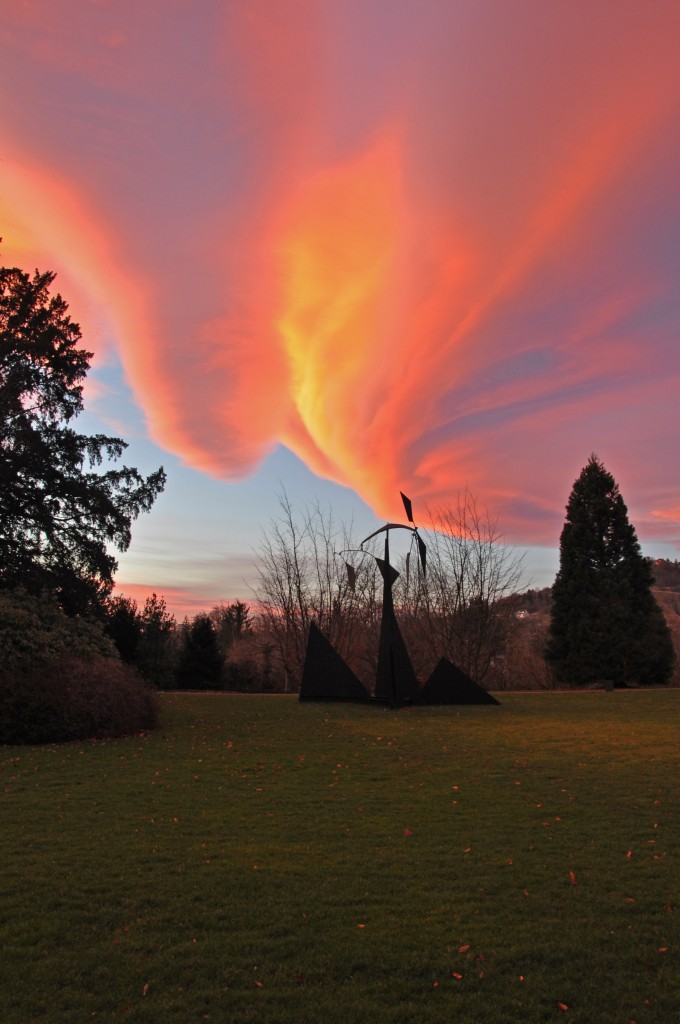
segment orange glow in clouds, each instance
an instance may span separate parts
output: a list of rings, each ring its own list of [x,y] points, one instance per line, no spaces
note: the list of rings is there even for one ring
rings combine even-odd
[[[317,176],[295,197],[285,215],[279,249],[282,267],[284,310],[278,324],[291,370],[291,396],[298,417],[282,438],[316,470],[352,482],[361,493],[365,488],[363,461],[357,459],[357,427],[367,431],[362,443],[363,454],[372,447],[370,419],[380,398],[375,389],[382,384],[384,371],[395,355],[389,349],[398,325],[390,323],[399,253],[399,233],[403,222],[396,143],[385,139],[360,159]],[[383,478],[386,466],[375,451],[370,472],[375,485]]]
[[[381,516],[398,515],[398,491],[433,505],[467,486],[500,517],[503,529],[515,539],[553,543],[571,482],[594,450],[638,499],[643,518],[674,530],[680,494],[667,492],[678,466],[671,444],[680,373],[677,339],[680,217],[676,195],[680,161],[680,77],[676,4],[523,4],[393,4],[393,0],[233,4],[81,4],[73,0],[35,0],[11,4],[0,28],[0,130],[7,141],[0,166],[2,261],[53,268],[96,356],[114,342],[154,438],[197,468],[228,479],[251,473],[278,442],[290,446],[314,471],[354,488]],[[659,470],[649,473],[650,450]]]

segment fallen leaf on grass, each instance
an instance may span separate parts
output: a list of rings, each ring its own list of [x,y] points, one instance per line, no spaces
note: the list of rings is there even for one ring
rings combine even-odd
[[[470,944],[466,944],[459,947],[458,950],[459,953],[464,953],[470,950],[471,946]]]
[[[557,1007],[564,1012],[566,1012],[569,1008],[568,1004],[566,1004],[558,1000]]]
[[[463,976],[461,973],[457,972],[452,972],[452,976],[457,980],[462,980]]]
[[[413,832],[408,828],[404,828],[403,832],[403,836],[406,837],[412,836]]]
[[[146,983],[143,987],[143,997],[146,997],[149,990],[149,985],[150,984]]]
[[[570,870],[569,872],[570,884],[573,886],[577,885],[576,884],[576,879],[574,871]]]

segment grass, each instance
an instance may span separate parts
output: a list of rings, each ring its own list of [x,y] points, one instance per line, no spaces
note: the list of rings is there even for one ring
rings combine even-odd
[[[255,1024],[435,1024],[537,1024],[544,1021],[585,1024],[667,1024],[680,1012],[679,917],[680,691],[639,692],[508,694],[500,707],[385,709],[347,705],[299,704],[289,697],[165,694],[161,729],[147,737],[58,747],[0,748],[1,940],[0,1019],[6,1024],[100,1021]]]

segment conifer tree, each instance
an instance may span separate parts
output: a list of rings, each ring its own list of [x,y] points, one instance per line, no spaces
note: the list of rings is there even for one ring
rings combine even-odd
[[[0,267],[0,589],[20,586],[32,593],[51,593],[70,615],[101,610],[101,602],[111,591],[117,563],[111,549],[128,550],[132,522],[143,512],[149,511],[166,483],[162,467],[145,478],[134,467],[114,467],[128,445],[121,438],[77,433],[73,425],[83,409],[83,382],[89,369],[92,353],[80,348],[81,328],[69,318],[67,304],[60,295],[49,294],[55,274],[35,272],[32,277],[19,269]]]
[[[596,456],[592,455],[574,484],[567,506],[566,521],[560,538],[560,567],[553,587],[550,631],[546,654],[557,682],[576,685],[608,680],[621,687],[629,682],[643,684],[666,684],[671,676],[675,657],[670,633],[662,612],[651,590],[653,579],[650,561],[643,556],[616,481]]]
[[[222,674],[224,663],[224,657],[220,652],[215,628],[209,614],[198,613],[185,630],[177,673],[178,684],[180,688],[197,690],[222,688]]]

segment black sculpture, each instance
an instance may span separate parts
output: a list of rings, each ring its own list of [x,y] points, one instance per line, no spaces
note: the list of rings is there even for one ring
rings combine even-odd
[[[339,654],[313,622],[309,626],[308,640],[299,700],[367,701],[371,699],[368,692]]]
[[[423,688],[419,685],[394,612],[392,587],[400,575],[389,562],[389,532],[393,529],[409,529],[416,543],[423,575],[426,571],[426,547],[419,535],[413,517],[411,500],[400,492],[410,526],[389,522],[362,540],[359,551],[365,555],[364,544],[381,533],[385,533],[384,560],[373,555],[383,579],[383,598],[376,680],[373,698],[313,622],[310,627],[299,700],[373,701],[396,708],[411,704],[499,704],[497,700],[447,659],[442,658]],[[357,571],[346,561],[350,589],[354,591]],[[407,554],[406,566],[408,575],[409,558]]]
[[[426,566],[426,549],[417,532],[413,518],[410,499],[400,492],[410,526],[393,523],[389,523],[375,531],[361,542],[360,549],[371,539],[381,533],[385,532],[384,551],[384,560],[373,555],[383,579],[383,599],[375,693],[375,700],[395,708],[412,702],[417,698],[420,688],[395,616],[392,591],[399,574],[391,565],[389,559],[389,532],[393,529],[408,529],[417,540],[423,573]]]
[[[442,657],[429,678],[420,690],[416,702],[421,704],[442,705],[451,704],[460,705],[483,704],[498,705],[500,702],[481,686],[475,682],[464,672],[447,659]]]

